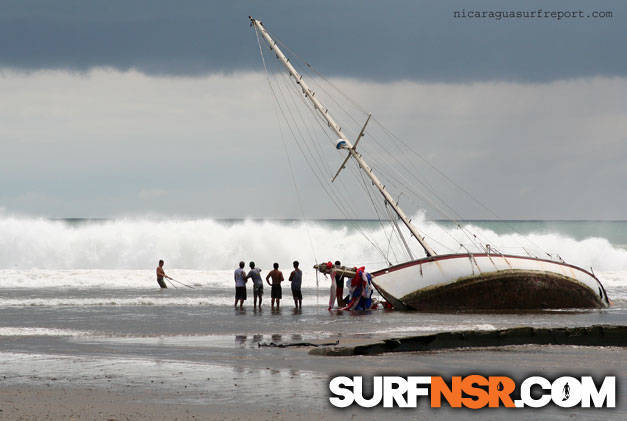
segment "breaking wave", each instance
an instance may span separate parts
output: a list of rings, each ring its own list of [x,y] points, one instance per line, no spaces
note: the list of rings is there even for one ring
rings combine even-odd
[[[361,232],[346,221],[260,221],[256,220],[224,221],[209,219],[122,219],[78,222],[0,215],[0,271],[4,286],[68,285],[85,286],[92,284],[100,286],[154,286],[154,269],[159,258],[166,260],[166,272],[178,274],[187,281],[188,275],[202,278],[202,284],[231,286],[233,269],[240,260],[254,260],[264,271],[271,267],[273,262],[279,262],[284,272],[290,269],[292,260],[299,260],[305,271],[305,286],[316,286],[313,271],[308,270],[316,261],[339,260],[351,265],[364,265],[375,270],[386,265],[384,254],[393,262],[406,260],[401,248],[388,248],[389,227],[383,229],[378,222],[361,222]],[[484,227],[470,227],[482,241],[494,245],[504,252],[521,253],[523,247],[533,250],[535,246],[559,255],[568,262],[608,274],[611,282],[619,286],[627,286],[627,251],[603,238],[588,238],[580,240],[558,233],[499,234]],[[461,251],[459,243],[466,239],[460,231],[449,225],[426,221],[421,214],[413,218],[430,238],[438,239],[432,245],[440,253]],[[371,244],[370,239],[381,248],[382,254]],[[414,256],[422,255],[416,246]],[[545,256],[540,250],[534,250],[538,256]]]

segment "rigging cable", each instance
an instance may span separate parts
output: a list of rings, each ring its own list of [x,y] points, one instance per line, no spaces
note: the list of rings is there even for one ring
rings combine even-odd
[[[318,112],[312,107],[310,103],[306,101],[301,95],[297,95],[300,99],[305,105],[306,107],[315,117],[320,117]],[[300,113],[299,107],[294,107],[298,112],[300,117],[303,124],[306,128],[312,143],[316,144],[320,143],[315,141],[314,137],[308,127],[304,121],[304,119]],[[318,118],[316,118],[322,132],[326,134],[329,139],[331,138],[327,131],[321,124]],[[380,223],[381,218],[373,201],[373,205]],[[319,160],[325,162],[324,156],[319,155]],[[384,226],[382,226],[384,234],[388,237]],[[294,92],[294,90],[290,87],[287,92]],[[362,171],[357,171],[362,178],[363,176]],[[384,253],[384,257],[389,264],[391,264]],[[366,192],[369,196],[371,194],[366,187]],[[341,182],[342,187],[346,188],[345,184]],[[293,76],[285,76],[285,78],[289,79]],[[358,214],[352,208],[353,213],[356,215]],[[355,171],[352,167],[348,167],[352,170]],[[291,84],[291,80],[288,82]],[[351,202],[347,202],[348,205]]]
[[[316,266],[319,263],[316,254],[315,249],[308,226],[305,222],[304,213],[304,209],[299,189],[298,189],[290,155],[287,148],[282,127],[279,120],[276,107],[273,107],[275,116],[278,124],[282,143],[287,159],[293,186],[297,197],[297,201],[301,212],[301,220],[306,230],[309,242]],[[271,91],[272,91],[271,83],[259,37],[257,28],[255,26],[255,31],[257,38],[258,44],[263,65],[266,72],[266,79]],[[319,283],[316,269],[316,307],[319,307]]]
[[[389,258],[389,254],[391,238],[392,235],[396,235],[398,237],[401,233],[397,233],[392,227],[392,234],[387,234],[385,226],[381,223],[382,219],[380,211],[373,200],[363,178],[363,172],[359,169],[354,169],[353,167],[349,167],[350,171],[356,179],[364,184],[364,189],[367,195],[369,196],[378,220],[381,226],[386,239],[388,239],[388,252],[384,256],[388,264],[391,265]],[[317,111],[310,103],[306,101],[302,95],[297,95],[305,105],[308,110],[313,114],[321,129],[331,141],[331,138],[327,131],[322,125],[321,120],[322,118]],[[398,262],[398,257],[396,256],[396,252],[392,249],[393,254],[395,255],[395,258]],[[310,131],[308,131],[313,142],[317,144],[313,138]],[[340,180],[342,187],[346,188],[344,182]],[[392,219],[387,218],[392,225],[394,223]],[[347,111],[343,109],[348,115],[350,115]],[[324,162],[324,157],[320,159]],[[398,241],[402,241],[400,237]],[[294,91],[290,89],[289,91]],[[340,107],[342,106],[338,103]]]
[[[331,141],[331,138],[326,129],[325,129],[321,120],[323,120],[318,111],[308,102],[304,100],[303,96],[299,95],[298,96],[305,105],[308,110],[314,115],[323,133],[327,134],[327,136]],[[359,185],[360,177],[363,177],[363,173],[360,169],[356,169],[349,167],[350,170],[353,174]],[[380,215],[377,207],[373,204],[378,219],[381,220],[381,216]],[[451,249],[438,241],[434,241],[437,243],[447,249]],[[294,76],[287,76],[286,74],[285,79],[290,79]],[[351,115],[343,107],[342,109],[345,113]],[[426,198],[427,201],[431,202],[431,200],[427,195]],[[288,89],[288,92],[294,92],[294,89]],[[392,224],[395,222],[391,219],[389,219],[390,223]],[[393,230],[397,237],[401,234],[397,233]],[[402,238],[401,240],[399,236],[398,241],[402,243]],[[384,227],[384,233],[387,238],[387,235]],[[366,192],[369,196],[370,193],[367,189]],[[340,108],[342,104],[337,103]],[[454,239],[456,243],[459,240]],[[386,260],[389,261],[389,258],[386,257]],[[285,74],[284,71],[280,73]],[[447,213],[442,213],[445,215]],[[427,237],[431,238],[430,236]],[[291,79],[290,82],[291,85]],[[389,241],[389,236],[388,239]]]
[[[505,222],[506,226],[513,230],[513,232],[520,234],[513,226],[506,221],[490,208],[465,189],[450,178],[441,170],[408,145],[407,143],[397,136],[377,119],[373,115],[373,119],[390,138],[394,139],[415,155],[435,171],[451,185],[461,191],[478,205],[491,214],[498,220]],[[345,93],[331,81],[318,71],[309,63],[302,58],[277,37],[272,35],[275,40],[283,47],[302,62],[305,66],[330,85],[337,92],[359,110],[365,114],[369,114],[362,106]],[[542,250],[547,254],[543,249],[530,239],[523,236],[522,238],[537,249]],[[461,222],[461,220],[454,219],[454,222]]]
[[[376,205],[363,178],[363,172],[358,168],[356,169],[349,166],[349,170],[358,181],[361,180],[364,186],[364,190],[369,197],[378,220],[385,236],[388,241],[388,252],[384,256],[388,265],[392,265],[389,259],[389,245],[391,240],[391,236],[395,234],[398,235],[392,228],[392,234],[388,235],[385,227],[382,223],[382,219],[380,211]],[[322,125],[320,121],[322,118],[316,110],[300,95],[298,95],[301,100],[309,111],[314,115],[323,133],[327,134],[327,137],[331,138],[326,129]],[[345,183],[340,179],[335,181],[339,181],[340,185],[347,190]],[[392,249],[395,259],[398,263],[398,258],[395,251]],[[311,139],[315,142],[312,134]],[[390,223],[393,223],[390,218]],[[324,161],[324,158],[320,159]]]
[[[484,243],[476,234],[471,232],[461,224],[461,216],[438,195],[435,190],[429,184],[418,177],[415,172],[410,172],[401,160],[392,157],[408,174],[413,175],[415,179],[429,191],[443,206],[438,205],[425,194],[418,194],[406,186],[406,183],[396,180],[414,195],[427,201],[444,216],[452,220],[457,223],[457,227],[462,231],[474,246],[486,251]],[[314,69],[310,64],[306,62],[276,36],[272,35],[278,43],[307,66],[312,71],[334,88],[338,92],[352,104],[365,114],[368,114],[364,109],[319,72]],[[348,111],[319,83],[320,89],[325,92],[332,101],[351,119],[357,124],[358,123]],[[384,153],[373,154],[375,156],[384,156],[387,151],[379,142],[376,136],[371,136],[377,145],[383,149]],[[442,208],[447,207],[455,216],[453,216]],[[475,239],[481,240],[478,243],[473,240]],[[385,129],[379,121],[378,123],[384,129]],[[457,241],[456,239],[446,232],[447,234]],[[316,78],[312,78],[312,84]],[[390,219],[390,223],[394,222]]]
[[[305,159],[310,169],[316,178],[321,187],[344,216],[348,220],[349,224],[353,225],[360,234],[385,258],[385,253],[356,225],[354,223],[348,215],[346,210],[334,196],[330,191],[326,189],[325,183],[321,179],[316,169],[311,165],[310,160]],[[293,127],[290,123],[271,83],[268,77],[268,82],[273,96],[283,118],[287,124],[294,139],[303,156],[307,155],[297,137]],[[263,55],[263,51],[256,28],[255,27],[259,48],[267,75],[269,74],[267,66],[265,66],[265,59]]]

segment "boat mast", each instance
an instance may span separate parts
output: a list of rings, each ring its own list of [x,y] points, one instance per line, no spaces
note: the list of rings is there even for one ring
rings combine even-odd
[[[346,149],[351,157],[355,159],[359,166],[366,174],[398,216],[423,248],[427,256],[432,256],[436,254],[433,250],[424,240],[410,220],[388,192],[359,153],[357,152],[355,148],[329,113],[327,108],[315,97],[315,92],[311,90],[303,79],[265,29],[261,21],[255,19],[249,16],[251,23],[261,34],[270,47],[276,54],[277,58],[284,64],[290,75],[301,89],[303,94],[311,101],[315,108],[327,122],[329,126],[340,139],[337,149]],[[362,133],[358,138],[357,143],[363,133],[363,128]]]

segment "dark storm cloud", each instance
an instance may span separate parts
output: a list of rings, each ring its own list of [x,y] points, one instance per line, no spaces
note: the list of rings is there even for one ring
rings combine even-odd
[[[458,81],[499,79],[504,80],[541,81],[596,75],[627,75],[627,57],[624,53],[624,42],[627,29],[627,4],[622,1],[537,1],[511,2],[474,0],[450,2],[339,0],[296,1],[292,0],[270,1],[57,1],[3,0],[0,18],[0,67],[22,70],[57,69],[83,71],[104,65],[122,70],[134,68],[148,74],[190,75],[260,69],[253,32],[247,26],[247,16],[251,14],[262,19],[269,28],[326,74],[385,80],[400,79]],[[611,19],[531,19],[527,20],[455,19],[452,14],[457,10],[555,10],[612,11]]]

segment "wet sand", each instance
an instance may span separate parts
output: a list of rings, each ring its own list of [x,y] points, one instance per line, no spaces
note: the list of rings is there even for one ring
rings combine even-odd
[[[20,419],[58,419],[133,420],[156,419],[172,420],[217,419],[380,419],[384,417],[390,419],[524,419],[534,418],[553,419],[591,418],[598,419],[625,419],[627,415],[627,390],[621,386],[627,378],[627,357],[623,348],[525,345],[482,349],[388,354],[373,356],[327,357],[308,355],[308,348],[287,348],[274,350],[276,354],[253,360],[232,359],[230,364],[188,366],[177,362],[163,361],[158,365],[136,370],[144,373],[143,377],[127,370],[138,362],[111,359],[86,362],[70,358],[57,365],[64,370],[44,369],[53,365],[50,360],[26,361],[36,374],[0,378],[0,418],[9,420]],[[416,410],[382,409],[334,409],[328,402],[328,378],[338,374],[360,375],[391,374],[428,374],[448,376],[472,373],[491,375],[507,375],[519,379],[536,373],[547,377],[565,375],[617,376],[617,409],[571,409],[547,408],[540,410],[489,409],[474,411],[447,408],[434,410],[421,406]]]
[[[253,420],[280,419],[313,420],[321,418],[317,415],[288,408],[256,408],[249,405],[243,405],[239,408],[208,404],[175,403],[176,397],[170,397],[153,393],[142,393],[134,391],[120,391],[113,388],[82,388],[70,386],[27,386],[23,385],[0,389],[0,401],[2,405],[0,412],[0,419],[13,420],[164,420]],[[326,414],[325,419],[344,419],[339,415],[332,415]]]

